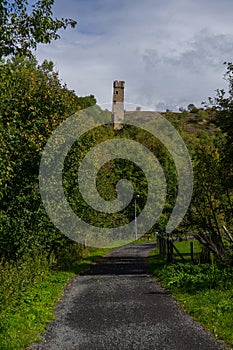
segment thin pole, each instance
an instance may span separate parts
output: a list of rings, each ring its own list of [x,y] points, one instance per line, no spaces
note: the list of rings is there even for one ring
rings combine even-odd
[[[137,220],[136,205],[136,196],[135,198],[135,239],[137,240],[138,239],[137,228]]]

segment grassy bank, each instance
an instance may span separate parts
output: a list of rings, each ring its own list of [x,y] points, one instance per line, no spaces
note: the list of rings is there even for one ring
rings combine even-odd
[[[149,270],[160,282],[181,304],[184,309],[197,321],[214,334],[216,338],[222,340],[228,344],[228,349],[233,349],[233,331],[232,327],[233,323],[233,267],[220,267],[215,264],[205,264],[195,265],[187,259],[184,263],[177,261],[173,263],[167,263],[165,258],[160,255],[156,249],[148,259],[148,266]],[[189,242],[176,243],[177,248],[188,258],[189,252]]]
[[[71,278],[83,271],[89,268],[90,264],[98,259],[106,253],[110,249],[100,249],[88,248],[84,251],[82,259],[77,260],[69,269],[64,270],[51,268],[51,263],[41,257],[33,259],[29,258],[17,265],[3,264],[1,271],[1,283],[0,334],[0,350],[22,350],[34,342],[40,340],[40,335],[48,324],[53,319],[54,313],[54,307],[63,294],[64,288]],[[34,280],[32,275],[34,273]]]

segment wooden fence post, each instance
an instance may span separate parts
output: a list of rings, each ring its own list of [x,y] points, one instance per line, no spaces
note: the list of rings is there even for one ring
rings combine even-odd
[[[157,237],[157,244],[160,256],[161,255],[166,256],[167,247],[166,246],[166,241],[164,237],[158,234]]]
[[[193,242],[190,242],[190,253],[192,262],[194,262],[194,246]]]
[[[167,253],[167,260],[168,262],[172,262],[173,260],[173,244],[170,238],[169,237],[166,239]]]

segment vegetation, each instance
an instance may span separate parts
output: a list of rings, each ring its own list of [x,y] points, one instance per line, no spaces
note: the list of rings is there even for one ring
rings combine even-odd
[[[52,62],[44,61],[40,66],[32,54],[39,43],[48,43],[59,38],[58,30],[76,26],[76,21],[69,19],[54,19],[52,11],[53,0],[40,0],[30,4],[25,0],[2,0],[0,6],[0,101],[0,260],[0,311],[1,349],[22,349],[37,338],[38,334],[52,317],[52,307],[62,293],[62,288],[73,275],[88,265],[90,261],[104,252],[94,251],[88,253],[82,244],[71,241],[55,228],[49,219],[41,201],[38,182],[39,164],[44,147],[55,128],[71,115],[92,105],[98,113],[109,113],[99,108],[93,95],[80,97],[61,82]],[[229,329],[232,318],[233,212],[233,63],[227,63],[226,78],[229,84],[229,91],[218,90],[216,98],[210,98],[204,109],[198,109],[190,102],[187,111],[181,108],[181,113],[165,112],[165,117],[173,123],[187,144],[192,159],[195,177],[193,198],[186,216],[174,236],[193,236],[201,243],[200,263],[203,256],[208,264],[193,265],[189,263],[167,264],[157,253],[153,256],[151,268],[156,276],[161,280],[165,287],[173,291],[195,317],[213,330],[216,335],[230,343],[232,339]],[[167,185],[167,195],[165,207],[159,221],[150,230],[163,234],[177,196],[178,186],[175,165],[169,153],[157,139],[152,137],[144,130],[129,126],[119,131],[114,131],[110,124],[88,132],[71,148],[64,165],[63,182],[65,195],[73,211],[88,222],[97,226],[105,222],[105,227],[116,227],[133,220],[135,214],[134,199],[123,212],[106,215],[89,208],[78,191],[77,166],[91,147],[110,138],[120,138],[133,139],[144,145],[156,155],[166,175]],[[122,177],[132,182],[135,195],[139,194],[136,210],[138,216],[145,206],[148,189],[147,179],[139,167],[129,161],[119,159],[106,163],[99,171],[96,182],[98,190],[103,198],[110,201],[116,198],[116,184]],[[124,236],[116,244],[124,244]]]
[[[1,150],[0,159],[1,163],[0,186],[1,205],[0,212],[1,270],[3,294],[1,313],[8,309],[5,304],[6,300],[14,307],[15,300],[21,300],[31,287],[43,282],[42,276],[49,276],[55,268],[63,271],[73,264],[79,263],[83,255],[83,246],[71,241],[60,233],[50,222],[41,202],[38,184],[38,175],[39,163],[43,148],[52,132],[63,120],[80,109],[95,105],[96,101],[93,96],[79,97],[60,82],[51,62],[45,62],[39,66],[34,58],[15,57],[2,62],[1,69],[0,91],[2,104],[0,110]],[[227,165],[225,157],[229,156],[231,135],[223,126],[225,122],[219,117],[230,118],[224,108],[209,108],[190,112],[184,111],[178,114],[168,112],[164,115],[176,126],[188,145],[192,159],[195,173],[194,194],[190,208],[182,224],[177,230],[176,235],[194,235],[206,250],[213,255],[207,254],[209,261],[211,257],[216,263],[228,266],[232,264],[232,243],[231,239],[232,215],[231,160]],[[77,178],[74,176],[77,166],[90,148],[107,139],[121,137],[137,140],[148,148],[156,155],[166,174],[168,189],[167,201],[159,222],[151,229],[163,233],[177,194],[177,183],[175,166],[169,154],[160,142],[154,138],[149,138],[146,132],[132,127],[126,127],[120,132],[113,130],[110,124],[85,134],[71,149],[65,163],[63,181],[65,194],[74,211],[86,220],[96,225],[101,224],[105,219],[105,225],[111,227],[131,221],[134,216],[134,200],[123,213],[103,216],[88,207],[77,191],[71,190],[77,187]],[[123,177],[132,181],[135,193],[140,194],[137,204],[137,215],[144,208],[147,192],[147,182],[141,170],[130,162],[116,160],[106,164],[98,173],[97,186],[100,194],[108,201],[116,197],[115,186],[118,180]],[[228,170],[227,181],[222,166],[224,161]],[[178,281],[183,273],[186,279],[187,271],[182,271],[184,267],[180,266],[182,273],[177,277]],[[202,282],[192,281],[194,290],[197,285],[203,286]],[[96,113],[107,113],[96,106]],[[171,268],[170,275],[175,275]],[[194,271],[190,268],[189,275]],[[187,285],[191,280],[187,278]],[[38,257],[38,251],[42,252]]]
[[[233,238],[230,232],[233,232],[233,212],[232,159],[232,140],[232,125],[233,121],[232,106],[232,86],[233,82],[232,77],[233,66],[229,63],[227,66],[226,78],[229,84],[229,93],[227,98],[224,90],[218,91],[216,99],[209,99],[212,106],[214,123],[221,129],[217,129],[215,135],[210,136],[206,133],[199,134],[192,148],[192,156],[195,176],[194,193],[188,217],[189,227],[195,234],[196,238],[205,246],[205,248],[213,253],[218,262],[233,264]]]
[[[233,65],[228,62],[225,78],[229,84],[229,89],[228,94],[223,90],[218,90],[216,98],[209,98],[209,102],[205,104],[205,108],[197,109],[192,103],[188,107],[188,112],[182,108],[181,113],[177,113],[169,112],[164,114],[179,130],[188,147],[192,162],[194,173],[194,189],[191,204],[186,216],[177,231],[175,235],[194,235],[202,245],[207,254],[212,253],[219,264],[233,264],[233,205],[232,168],[233,151],[232,122],[233,118],[232,109],[233,88],[232,90],[233,79],[232,75],[233,69]]]
[[[70,151],[65,162],[63,179],[64,189],[72,209],[83,219],[87,222],[100,227],[104,224],[104,227],[116,227],[125,224],[134,220],[135,210],[135,203],[133,199],[126,209],[116,213],[108,214],[99,212],[90,207],[87,203],[83,201],[82,196],[78,189],[78,177],[72,175],[75,174],[77,166],[81,164],[83,157],[93,147],[104,141],[114,138],[121,138],[137,140],[148,148],[156,155],[164,169],[164,171],[167,175],[168,184],[168,201],[162,218],[164,222],[168,219],[177,189],[177,180],[173,173],[176,173],[174,164],[168,152],[162,144],[155,138],[148,137],[148,133],[144,130],[139,130],[133,127],[126,127],[119,132],[114,130],[111,125],[107,125],[95,129],[83,135]],[[132,183],[134,190],[134,194],[139,196],[137,200],[137,216],[142,211],[145,205],[148,192],[148,184],[145,175],[141,169],[130,160],[122,159],[116,159],[107,163],[99,170],[96,183],[98,191],[104,199],[110,201],[116,199],[116,185],[119,180],[123,178],[128,180]],[[95,113],[103,113],[97,106]],[[129,155],[133,151],[129,148],[125,153]],[[109,111],[109,121],[111,116]],[[124,236],[120,238],[124,241]]]
[[[179,250],[186,258],[186,262],[180,262],[179,257],[175,255],[175,261],[168,264],[164,256],[159,255],[158,250],[153,251],[151,255],[148,259],[148,267],[150,272],[159,280],[163,287],[170,291],[175,298],[179,301],[184,309],[206,328],[212,332],[218,340],[223,340],[229,345],[229,349],[232,348],[233,342],[232,330],[233,316],[233,306],[232,302],[233,294],[233,270],[232,266],[218,266],[215,262],[204,264],[194,264],[187,258],[189,255],[189,241],[175,243]],[[195,253],[199,252],[196,245]]]
[[[194,191],[191,204],[186,216],[173,236],[194,236],[200,244],[199,250],[194,245],[194,260],[190,261],[190,253],[189,242],[176,242],[175,246],[182,255],[182,260],[174,249],[173,262],[168,262],[166,256],[159,255],[157,249],[148,260],[150,270],[167,290],[168,289],[187,311],[199,322],[212,332],[217,338],[225,341],[231,350],[233,345],[232,328],[233,268],[233,247],[232,202],[233,198],[232,183],[232,125],[233,69],[232,63],[227,63],[227,69],[225,77],[229,84],[228,94],[222,90],[218,90],[216,98],[210,98],[209,103],[205,104],[205,108],[198,109],[192,104],[188,106],[188,111],[182,109],[180,114],[168,112],[164,115],[173,123],[179,126],[179,130],[187,144],[191,156],[194,172]]]
[[[29,4],[27,0],[1,0],[0,7],[0,19],[1,23],[0,30],[0,58],[12,55],[21,55],[26,56],[31,55],[32,50],[36,48],[39,43],[47,44],[59,38],[58,29],[65,29],[69,26],[74,28],[76,25],[76,21],[71,19],[61,19],[53,18],[52,7],[54,0],[39,0],[30,4]]]
[[[85,256],[86,250],[83,246],[71,241],[59,232],[48,219],[40,198],[38,179],[40,158],[45,144],[53,131],[60,123],[72,114],[96,103],[94,96],[79,97],[65,85],[60,82],[58,73],[54,71],[53,63],[45,60],[40,66],[32,54],[38,43],[47,43],[59,37],[57,31],[70,25],[75,27],[75,21],[64,19],[53,19],[51,7],[54,1],[38,1],[30,7],[27,1],[18,1],[1,1],[0,8],[1,27],[0,32],[0,98],[1,102],[0,109],[0,247],[0,344],[1,349],[21,349],[34,340],[52,317],[52,307],[62,293],[63,286],[74,273],[86,267],[89,262]],[[92,252],[93,259],[99,256],[96,252]],[[9,56],[7,60],[2,58]]]
[[[99,258],[109,250],[101,249],[86,248],[82,253],[78,260],[73,261],[67,269],[55,268],[56,264],[52,256],[49,262],[46,256],[40,255],[36,257],[27,257],[17,263],[9,263],[5,266],[0,265],[1,278],[0,289],[1,300],[0,301],[0,340],[1,350],[23,350],[32,343],[40,340],[40,335],[48,324],[54,318],[54,307],[64,293],[64,287],[71,282],[71,278],[75,276],[79,273],[89,268],[90,264]]]
[[[87,104],[92,105],[96,102],[94,97],[79,98],[59,81],[58,74],[54,72],[52,63],[45,61],[40,67],[35,59],[19,58],[13,58],[0,65],[0,98],[2,102],[0,108],[0,163],[1,167],[0,178],[0,196],[1,200],[0,213],[0,256],[9,259],[16,259],[35,251],[43,251],[49,254],[56,251],[56,257],[60,254],[61,247],[67,247],[72,244],[60,233],[51,224],[43,207],[40,197],[38,179],[40,158],[45,144],[55,127],[59,125],[63,120]]]

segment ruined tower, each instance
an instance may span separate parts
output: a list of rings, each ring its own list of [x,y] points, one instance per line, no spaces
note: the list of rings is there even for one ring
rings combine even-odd
[[[113,119],[114,129],[119,130],[122,128],[123,128],[124,116],[124,88],[125,82],[123,81],[119,81],[115,80],[113,83],[113,100],[112,109]]]

